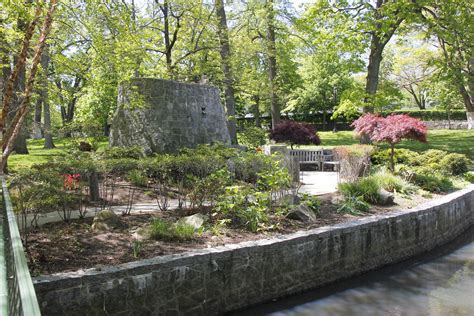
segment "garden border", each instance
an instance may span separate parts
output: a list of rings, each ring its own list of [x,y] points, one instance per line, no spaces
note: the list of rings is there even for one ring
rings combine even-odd
[[[151,314],[168,315],[212,315],[242,308],[317,287],[356,275],[421,254],[456,238],[474,224],[474,184],[469,187],[412,209],[367,217],[329,227],[324,227],[261,240],[228,245],[174,255],[163,256],[119,265],[37,277],[34,281],[39,302],[43,313],[49,315],[146,315]]]

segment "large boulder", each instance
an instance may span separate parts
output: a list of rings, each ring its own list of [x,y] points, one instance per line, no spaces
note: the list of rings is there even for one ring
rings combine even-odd
[[[95,231],[110,231],[123,228],[125,226],[120,217],[112,211],[110,210],[103,210],[99,212],[98,212],[94,218],[93,220],[92,229]]]
[[[205,222],[209,220],[209,216],[204,214],[198,213],[193,215],[184,217],[179,220],[178,220],[177,224],[186,224],[192,226],[196,230],[202,227]]]
[[[291,209],[289,213],[287,214],[287,218],[301,221],[306,222],[311,222],[316,220],[317,218],[316,214],[306,205],[302,204],[300,204]]]

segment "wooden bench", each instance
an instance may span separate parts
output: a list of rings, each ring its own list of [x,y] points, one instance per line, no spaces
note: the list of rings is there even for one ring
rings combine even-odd
[[[307,150],[301,149],[303,150],[290,150],[290,155],[296,158],[300,164],[312,164],[317,166],[318,170],[323,171],[324,165],[334,165],[330,163],[333,162],[333,155],[331,150],[322,150],[324,149],[316,150]]]
[[[297,161],[301,164],[312,164],[317,166],[318,170],[321,170],[322,166],[323,158],[323,150],[290,150],[290,154],[292,157],[296,157]]]

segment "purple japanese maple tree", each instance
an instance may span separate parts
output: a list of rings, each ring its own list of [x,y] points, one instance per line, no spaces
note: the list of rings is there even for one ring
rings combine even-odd
[[[318,145],[321,143],[320,139],[315,129],[311,124],[285,120],[276,125],[275,128],[270,131],[270,139],[274,140],[277,142],[285,142],[290,144],[292,150],[294,145],[307,145],[311,144]]]

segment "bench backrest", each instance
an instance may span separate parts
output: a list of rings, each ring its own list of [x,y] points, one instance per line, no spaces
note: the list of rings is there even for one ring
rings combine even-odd
[[[296,157],[299,162],[318,162],[322,160],[323,154],[323,150],[290,150],[290,154],[291,156]]]

